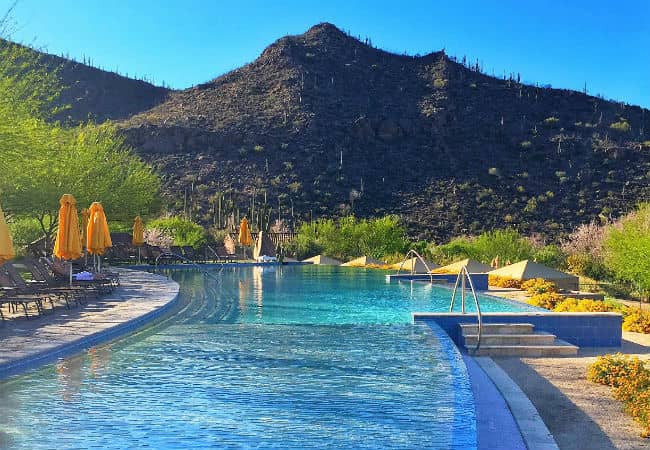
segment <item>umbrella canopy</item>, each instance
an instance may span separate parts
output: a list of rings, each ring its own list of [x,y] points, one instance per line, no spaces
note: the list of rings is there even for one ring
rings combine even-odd
[[[81,227],[81,236],[82,246],[87,249],[87,231],[90,214],[89,210],[86,208],[82,208],[81,213],[82,222]]]
[[[144,233],[142,221],[140,216],[136,216],[134,222],[132,238],[132,244],[135,246],[141,246],[145,243],[144,237]]]
[[[241,222],[239,231],[238,240],[241,245],[246,246],[251,246],[252,238],[247,219],[243,218]]]
[[[0,265],[4,264],[8,260],[12,259],[15,255],[15,253],[11,236],[1,208],[0,209]]]
[[[73,260],[79,258],[82,252],[81,241],[75,198],[69,194],[65,194],[60,198],[59,222],[54,249],[54,256],[61,259]]]
[[[88,239],[87,248],[89,253],[98,255],[102,255],[108,247],[112,247],[112,243],[106,217],[102,205],[98,202],[93,202],[90,208],[90,217],[87,232]]]

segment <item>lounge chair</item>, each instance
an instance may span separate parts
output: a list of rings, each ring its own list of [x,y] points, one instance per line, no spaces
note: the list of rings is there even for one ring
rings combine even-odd
[[[225,246],[218,246],[215,250],[217,257],[221,260],[222,260],[226,262],[230,262],[234,261],[238,259],[236,254],[228,252]]]
[[[86,286],[74,285],[70,286],[69,279],[64,281],[53,276],[44,264],[37,260],[33,259],[28,259],[23,262],[25,266],[32,276],[32,281],[31,285],[45,290],[49,290],[63,297],[68,309],[70,306],[70,300],[78,305],[87,301],[89,293],[96,293],[92,290],[89,290]]]
[[[79,286],[95,290],[99,293],[109,293],[117,286],[119,286],[119,274],[107,272],[103,272],[102,274],[95,274],[95,278],[92,280],[73,280],[73,286]],[[69,282],[70,267],[60,261],[55,261],[45,258],[41,258],[40,261],[46,269],[47,273],[53,277],[58,283],[61,286]]]
[[[54,307],[52,298],[42,291],[28,290],[23,279],[21,283],[16,283],[14,274],[15,268],[8,263],[6,263],[0,267],[0,284],[2,295],[0,298],[0,308],[5,304],[9,306],[10,310],[16,311],[19,306],[22,306],[26,319],[30,318],[29,311],[29,306],[34,305],[39,315],[44,313],[43,303],[49,299],[53,311]],[[4,314],[2,318],[4,321]],[[19,284],[23,284],[21,287]]]
[[[183,252],[183,256],[189,260],[196,262],[197,262],[199,258],[198,257],[196,252],[194,248],[190,246],[183,246],[182,248]]]

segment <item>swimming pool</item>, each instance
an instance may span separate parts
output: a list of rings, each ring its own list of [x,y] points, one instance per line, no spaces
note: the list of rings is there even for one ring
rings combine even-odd
[[[0,448],[22,449],[69,448],[384,448],[476,448],[476,427],[472,394],[461,357],[443,333],[410,323],[410,311],[444,311],[448,306],[450,290],[421,283],[385,283],[383,271],[320,267],[267,267],[225,268],[207,277],[198,272],[177,271],[170,274],[181,284],[181,309],[167,321],[144,332],[0,384]],[[516,306],[486,297],[480,303],[485,310],[514,311]]]

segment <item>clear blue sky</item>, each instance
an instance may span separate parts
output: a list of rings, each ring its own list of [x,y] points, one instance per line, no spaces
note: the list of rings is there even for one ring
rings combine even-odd
[[[13,16],[19,26],[12,38],[18,41],[43,47],[52,53],[67,53],[79,59],[84,55],[105,68],[152,78],[159,84],[164,82],[175,88],[183,88],[206,81],[255,59],[267,45],[286,34],[300,34],[316,23],[326,21],[363,38],[369,37],[375,46],[391,51],[423,54],[445,48],[448,54],[481,60],[488,73],[519,72],[524,81],[580,90],[586,81],[588,92],[650,108],[650,0],[587,0],[412,1],[376,0],[372,1],[332,0],[313,2],[304,1],[136,0],[20,0]],[[0,0],[0,11],[4,12],[12,1]]]

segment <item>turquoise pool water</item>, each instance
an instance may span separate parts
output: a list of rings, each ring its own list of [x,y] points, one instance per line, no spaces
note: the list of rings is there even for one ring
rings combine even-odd
[[[148,448],[403,448],[468,449],[477,448],[473,399],[461,357],[444,334],[424,327],[411,325],[410,311],[445,311],[451,294],[448,289],[417,283],[386,284],[383,272],[316,267],[250,267],[225,269],[208,277],[198,272],[179,271],[170,273],[182,286],[181,309],[166,322],[130,338],[101,347],[0,384],[0,449]],[[484,310],[515,310],[515,306],[486,297],[481,299]]]

